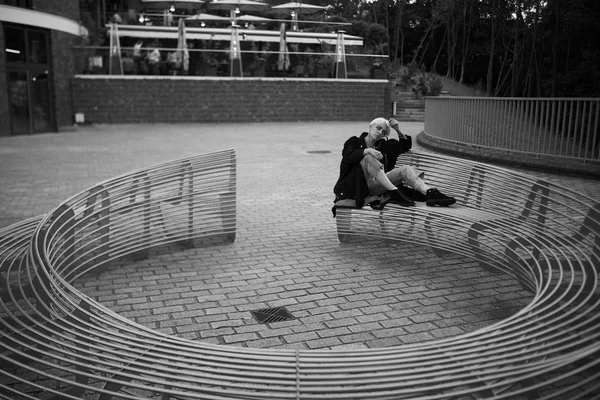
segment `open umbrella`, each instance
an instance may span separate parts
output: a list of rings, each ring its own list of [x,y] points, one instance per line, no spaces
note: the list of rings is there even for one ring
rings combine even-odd
[[[184,20],[181,18],[178,25],[177,46],[176,57],[175,55],[176,64],[181,67],[182,72],[187,73],[189,66],[189,53],[187,44],[186,40],[185,25]]]
[[[198,21],[227,21],[231,20],[227,17],[224,17],[216,15],[205,13],[201,13],[188,17],[185,18],[185,21],[189,22]]]
[[[207,4],[209,9],[214,10],[229,10],[232,21],[235,17],[235,15],[242,11],[247,12],[258,12],[263,11],[269,7],[269,5],[265,3],[257,1],[249,0],[214,0]]]
[[[308,15],[316,13],[325,9],[327,7],[320,6],[299,2],[290,2],[279,5],[274,6],[271,8],[271,12],[280,15],[288,15],[293,12],[296,14],[303,14]]]
[[[248,14],[244,15],[238,16],[235,18],[239,21],[254,22],[267,22],[272,21],[272,19],[253,15],[249,15]]]
[[[292,18],[292,26],[294,30],[298,30],[298,22],[300,14],[308,15],[316,13],[325,9],[326,7],[303,3],[301,2],[291,2],[271,7],[270,13],[280,16],[286,16],[291,14]]]
[[[167,9],[171,9],[172,12],[176,9],[200,9],[205,0],[142,0],[142,6],[145,10],[146,8]]]
[[[278,60],[278,70],[282,71],[286,71],[290,66],[290,60],[289,53],[286,42],[287,40],[286,36],[285,23],[281,23],[280,30],[280,46]]]

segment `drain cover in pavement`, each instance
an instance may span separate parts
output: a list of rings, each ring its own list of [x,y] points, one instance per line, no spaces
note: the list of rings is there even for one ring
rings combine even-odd
[[[267,323],[280,322],[295,319],[293,315],[289,313],[285,307],[275,307],[277,308],[272,308],[256,310],[250,312],[258,322],[263,324]]]
[[[327,154],[332,152],[328,150],[310,150],[312,151],[307,151],[307,153],[312,154]]]

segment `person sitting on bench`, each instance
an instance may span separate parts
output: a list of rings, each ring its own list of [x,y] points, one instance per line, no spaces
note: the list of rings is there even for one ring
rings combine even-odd
[[[411,149],[412,145],[412,138],[402,133],[399,127],[399,123],[394,119],[377,118],[370,122],[369,132],[364,132],[359,136],[353,136],[346,141],[343,147],[339,178],[334,187],[334,192],[336,196],[335,202],[344,199],[355,199],[357,208],[362,208],[366,197],[388,194],[389,201],[402,206],[414,206],[416,201],[425,201],[428,206],[449,206],[455,203],[457,199],[445,195],[435,188],[430,187],[423,180],[424,174],[411,166],[405,165],[396,167],[396,162],[399,155]],[[388,138],[392,127],[397,133],[398,139]]]

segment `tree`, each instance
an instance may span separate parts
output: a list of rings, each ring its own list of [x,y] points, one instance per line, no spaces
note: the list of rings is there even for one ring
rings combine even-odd
[[[363,37],[367,51],[380,54],[385,50],[391,59],[417,66],[425,65],[463,83],[484,82],[488,94],[498,96],[597,96],[600,91],[600,44],[596,38],[600,33],[600,1],[596,0],[333,0],[308,0],[312,4],[328,6],[327,17],[337,16],[353,23],[347,32]],[[266,0],[270,3],[282,3],[288,0]]]

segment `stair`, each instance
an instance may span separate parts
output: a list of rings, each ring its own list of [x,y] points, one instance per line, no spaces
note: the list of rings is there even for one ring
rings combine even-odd
[[[402,86],[397,86],[391,89],[391,102],[396,104],[396,111],[393,117],[398,120],[407,121],[424,121],[425,115],[425,100],[416,93]]]

